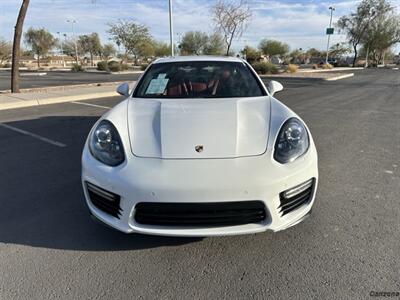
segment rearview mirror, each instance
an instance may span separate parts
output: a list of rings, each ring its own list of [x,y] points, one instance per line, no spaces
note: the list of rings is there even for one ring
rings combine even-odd
[[[117,88],[116,90],[120,95],[128,97],[129,95],[129,84],[125,82],[125,83],[120,84]]]
[[[274,94],[283,90],[283,85],[277,81],[276,81],[273,80],[268,83],[268,89],[271,95],[273,96]]]

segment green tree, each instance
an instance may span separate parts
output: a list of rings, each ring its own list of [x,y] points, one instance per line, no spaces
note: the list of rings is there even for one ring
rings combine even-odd
[[[348,46],[348,43],[338,43],[336,44],[331,46],[329,50],[329,53],[331,57],[335,57],[338,58],[342,57],[347,54],[351,52],[351,50]]]
[[[377,65],[383,62],[385,54],[390,52],[390,48],[397,43],[400,42],[400,17],[395,12],[394,8],[384,1],[382,1],[381,6],[385,9],[381,10],[377,10],[377,15],[370,23],[367,30],[367,33],[362,40],[363,48],[367,50],[368,54],[370,54],[375,65]]]
[[[148,27],[141,25],[135,23],[130,21],[120,21],[114,24],[109,24],[109,28],[108,32],[111,36],[111,39],[118,45],[122,45],[125,51],[123,57],[123,61],[127,59],[129,54],[133,55],[137,58],[140,48],[143,43],[151,43],[152,39]]]
[[[315,57],[323,57],[321,51],[315,48],[311,48],[306,51],[306,55],[310,58]]]
[[[31,27],[24,35],[26,44],[30,46],[33,52],[36,54],[38,67],[40,67],[40,58],[44,56],[57,44],[56,40],[50,32],[43,28],[35,29]]]
[[[112,43],[107,43],[103,45],[101,49],[101,54],[103,58],[108,59],[110,57],[115,56],[116,52],[116,50]]]
[[[19,86],[19,64],[20,56],[21,40],[23,29],[24,22],[29,5],[30,0],[22,0],[21,7],[20,7],[15,27],[14,28],[13,50],[12,53],[12,61],[11,84],[11,89],[12,93],[20,93]],[[92,3],[96,2],[96,0],[92,0]]]
[[[181,53],[184,55],[198,55],[203,54],[205,48],[206,48],[208,41],[208,36],[206,33],[199,31],[190,31],[185,33],[182,39],[181,44]]]
[[[242,51],[241,49],[241,54],[245,56],[247,61],[251,64],[252,64],[259,60],[261,56],[261,52],[257,49],[246,45]]]
[[[224,41],[222,36],[218,33],[214,33],[208,36],[208,40],[203,50],[203,54],[208,55],[222,55],[224,52]]]
[[[384,0],[363,0],[358,6],[355,12],[348,15],[342,16],[338,21],[336,25],[339,29],[344,31],[346,34],[349,42],[352,46],[354,54],[353,63],[353,67],[355,66],[358,55],[358,47],[366,37],[370,26],[374,21],[375,18],[380,15],[385,14],[390,10],[390,5]]]
[[[137,55],[138,57],[147,58],[152,57],[155,55],[155,51],[154,44],[152,41],[145,41],[143,42],[138,44],[137,49]]]
[[[180,46],[181,54],[184,55],[219,55],[223,54],[224,50],[224,42],[222,36],[218,33],[214,33],[210,35],[200,31],[190,31],[185,33],[182,39]]]
[[[10,59],[10,58],[12,55],[12,44],[8,41],[1,38],[0,39],[0,66],[2,65],[4,61]]]
[[[100,55],[102,50],[102,47],[99,36],[97,33],[93,33],[86,35],[82,35],[78,37],[78,42],[77,40],[78,47],[82,50],[84,54],[89,54],[90,56],[91,63],[92,67],[94,65],[93,60],[94,55]]]
[[[262,39],[259,45],[259,49],[263,52],[262,53],[269,56],[273,56],[277,55],[281,57],[285,56],[289,51],[289,47],[288,44],[275,40]]]
[[[301,63],[305,63],[305,62],[308,57],[307,53],[300,49],[295,49],[289,54],[290,58],[290,62],[293,63],[297,63],[295,64]]]
[[[167,43],[157,41],[153,41],[154,51],[154,55],[157,57],[162,57],[169,56],[171,52],[170,47]]]

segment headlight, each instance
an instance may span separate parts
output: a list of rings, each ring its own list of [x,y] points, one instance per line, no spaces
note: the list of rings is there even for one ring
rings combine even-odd
[[[296,118],[291,118],[284,123],[278,135],[275,146],[274,155],[274,159],[279,162],[282,163],[292,162],[293,161],[302,155],[308,150],[309,146],[309,138],[308,133],[304,125],[301,121]]]
[[[92,155],[98,160],[109,166],[116,166],[122,163],[125,159],[124,151],[120,137],[115,127],[111,122],[106,120],[102,120],[98,125],[93,132],[89,142],[89,148]]]

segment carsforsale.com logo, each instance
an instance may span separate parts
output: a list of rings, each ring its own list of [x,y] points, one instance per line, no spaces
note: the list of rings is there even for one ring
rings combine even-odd
[[[371,291],[369,295],[372,297],[378,297],[393,298],[397,297],[398,299],[400,296],[400,292],[398,291],[394,292],[382,291]]]

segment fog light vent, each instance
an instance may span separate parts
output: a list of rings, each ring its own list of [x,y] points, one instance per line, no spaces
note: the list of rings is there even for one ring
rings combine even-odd
[[[86,186],[87,190],[90,200],[94,206],[103,211],[119,219],[122,210],[120,206],[120,196],[111,192],[105,190],[86,181]]]
[[[305,182],[281,193],[280,194],[280,201],[281,203],[279,207],[282,214],[282,216],[304,205],[309,203],[312,197],[315,179],[313,178]]]

